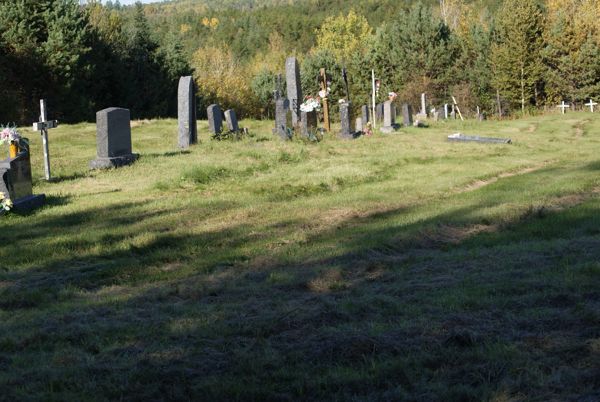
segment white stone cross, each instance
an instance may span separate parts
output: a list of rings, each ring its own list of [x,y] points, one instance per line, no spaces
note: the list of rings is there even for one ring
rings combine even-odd
[[[40,122],[33,123],[33,131],[39,131],[42,136],[44,156],[45,176],[46,180],[49,181],[51,180],[50,166],[49,154],[48,139],[48,129],[56,128],[58,125],[58,121],[54,120],[48,121],[46,111],[46,102],[43,98],[40,102]]]
[[[566,114],[565,113],[566,108],[571,108],[569,107],[571,106],[564,103],[566,102],[562,101],[561,105],[558,105],[557,108],[561,108],[562,114]]]
[[[594,113],[594,106],[598,105],[598,103],[592,101],[594,100],[590,99],[590,102],[584,105],[590,107],[592,113]]]

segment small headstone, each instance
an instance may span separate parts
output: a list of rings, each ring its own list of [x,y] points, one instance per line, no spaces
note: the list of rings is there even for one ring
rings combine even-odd
[[[223,128],[223,115],[220,107],[216,104],[213,104],[207,107],[207,113],[209,126],[209,130],[213,135],[220,134]]]
[[[299,123],[301,128],[301,136],[308,138],[316,131],[317,125],[317,115],[315,111],[307,112],[301,111],[301,118]]]
[[[180,77],[178,89],[178,144],[180,148],[187,148],[191,145],[197,143],[197,129],[196,106],[195,88],[193,78],[190,76]]]
[[[437,108],[432,108],[430,112],[430,114],[433,120],[437,122],[439,119],[439,112],[435,109]]]
[[[363,121],[362,117],[357,117],[356,119],[355,128],[356,132],[363,132]]]
[[[381,132],[390,133],[394,131],[396,127],[395,122],[394,109],[392,101],[386,101],[384,104],[384,108],[383,115],[384,113],[383,122],[383,126],[380,128]]]
[[[225,118],[228,128],[229,132],[238,132],[239,128],[236,114],[234,110],[232,109],[228,109],[230,110],[225,111]]]
[[[287,93],[287,97],[290,102],[290,106],[292,113],[292,123],[295,127],[300,119],[300,105],[303,99],[302,95],[300,71],[296,57],[289,57],[286,61],[286,73]]]
[[[275,117],[275,121],[276,125],[275,129],[275,133],[279,135],[283,139],[290,139],[287,122],[287,117],[289,110],[289,100],[282,98],[276,99]]]
[[[405,103],[402,105],[403,125],[406,127],[411,127],[413,124],[413,119],[412,106],[409,104]]]
[[[361,115],[362,123],[366,125],[370,120],[370,117],[369,108],[367,105],[363,105],[361,108]],[[357,131],[363,131],[358,129],[357,127]]]
[[[355,137],[351,125],[351,102],[345,102],[340,105],[340,111],[341,133],[341,137],[346,139]]]
[[[128,109],[112,107],[99,111],[96,116],[97,136],[97,158],[90,162],[90,169],[96,169],[109,168],[122,166],[130,164],[136,160],[139,155],[132,153],[130,117],[130,112]]]

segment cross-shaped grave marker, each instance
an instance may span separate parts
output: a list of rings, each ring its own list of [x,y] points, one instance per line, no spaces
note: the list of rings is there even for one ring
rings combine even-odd
[[[571,108],[569,107],[571,106],[564,103],[566,102],[562,101],[561,105],[558,105],[557,108],[560,108],[562,112],[562,114],[566,114],[565,113],[566,108]]]
[[[40,131],[42,138],[44,155],[45,177],[47,181],[51,181],[50,164],[49,156],[48,137],[48,129],[56,128],[58,125],[58,120],[47,121],[46,105],[46,101],[43,99],[40,100],[40,122],[33,123],[33,131]]]
[[[592,113],[594,113],[594,106],[598,105],[598,103],[592,101],[594,100],[590,99],[590,102],[584,105],[590,107]]]
[[[323,109],[324,127],[327,132],[330,132],[331,130],[329,115],[328,95],[329,93],[328,89],[329,85],[328,83],[328,79],[325,68],[321,68],[318,80],[321,88],[321,93],[326,95],[322,97],[323,105]]]

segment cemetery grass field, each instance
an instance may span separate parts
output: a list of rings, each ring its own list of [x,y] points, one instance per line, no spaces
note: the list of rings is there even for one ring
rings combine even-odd
[[[47,194],[48,205],[26,217],[11,214],[0,217],[0,400],[468,400],[600,400],[600,114],[572,113],[498,122],[440,122],[427,129],[408,128],[395,133],[347,141],[327,137],[320,143],[282,142],[271,134],[272,122],[240,121],[253,135],[239,142],[209,140],[206,121],[199,122],[200,143],[183,152],[176,150],[176,120],[133,121],[133,149],[142,155],[132,167],[89,172],[86,165],[96,156],[94,124],[63,125],[49,133],[54,182],[44,183],[40,136],[31,132],[34,192]],[[512,138],[513,145],[450,143],[444,137],[455,132]]]

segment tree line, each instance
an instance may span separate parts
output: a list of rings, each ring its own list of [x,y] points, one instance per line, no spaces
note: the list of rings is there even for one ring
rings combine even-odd
[[[433,104],[448,103],[453,95],[465,110],[474,110],[478,106],[489,114],[513,114],[538,110],[563,100],[580,105],[590,98],[600,99],[600,2],[593,0],[520,0],[488,1],[442,0],[413,2],[352,0],[308,0],[292,2],[274,0],[217,2],[185,1],[122,8],[117,2],[92,2],[80,7],[75,0],[0,0],[0,87],[5,95],[0,98],[0,122],[33,118],[38,97],[48,97],[59,118],[68,121],[92,120],[96,111],[107,106],[129,107],[136,118],[172,116],[176,113],[177,78],[193,71],[198,87],[200,116],[207,105],[216,102],[247,117],[269,117],[277,74],[284,73],[285,57],[296,56],[301,64],[303,93],[317,95],[319,68],[326,67],[331,79],[331,100],[346,97],[340,69],[348,70],[351,99],[356,105],[370,102],[372,68],[381,82],[378,98],[383,101],[391,91],[398,93],[400,100],[418,105],[420,93],[426,92]]]

